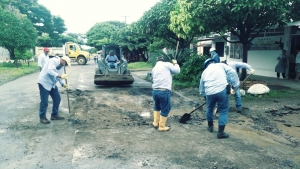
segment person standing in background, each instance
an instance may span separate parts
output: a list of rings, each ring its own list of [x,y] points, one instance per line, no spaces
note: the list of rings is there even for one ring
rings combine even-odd
[[[281,73],[283,78],[285,79],[287,77],[285,76],[287,65],[287,59],[286,50],[282,50],[282,54],[281,55],[277,57],[278,63],[275,68],[275,72],[277,72],[277,78],[280,78],[280,73]]]
[[[296,64],[295,67],[296,77],[295,77],[294,81],[299,82],[300,72],[300,48],[299,47],[296,49],[297,53],[295,63]]]
[[[211,47],[213,48],[209,48],[211,49],[209,50],[211,55],[212,60],[213,58],[214,63],[220,63],[220,59],[217,53],[215,48]]]
[[[38,65],[40,69],[41,72],[42,70],[42,69],[47,62],[48,62],[49,58],[48,53],[49,53],[49,49],[48,48],[44,48],[43,52],[38,56]]]

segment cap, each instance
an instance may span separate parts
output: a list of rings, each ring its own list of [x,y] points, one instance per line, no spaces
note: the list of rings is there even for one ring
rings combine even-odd
[[[48,48],[44,48],[45,53],[46,52],[49,52],[49,49]]]
[[[216,49],[212,47],[213,48],[210,48],[209,52],[215,51]]]
[[[70,59],[68,56],[64,56],[60,58],[66,61],[68,66],[71,66]]]
[[[109,53],[114,52],[113,50],[110,50]]]

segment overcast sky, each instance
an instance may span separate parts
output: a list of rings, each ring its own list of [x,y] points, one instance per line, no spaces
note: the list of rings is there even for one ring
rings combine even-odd
[[[125,19],[127,24],[137,21],[142,17],[143,13],[147,11],[158,2],[161,0],[38,0],[38,3],[45,6],[50,11],[52,15],[57,15],[61,17],[65,22],[67,28],[67,32],[74,33],[85,33],[94,25],[98,22],[112,21],[116,21],[125,22]]]

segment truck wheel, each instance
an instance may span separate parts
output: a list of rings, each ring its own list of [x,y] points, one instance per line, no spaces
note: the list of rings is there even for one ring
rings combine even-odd
[[[86,60],[84,57],[80,56],[79,58],[78,56],[77,62],[79,65],[83,65],[86,64],[87,61]]]

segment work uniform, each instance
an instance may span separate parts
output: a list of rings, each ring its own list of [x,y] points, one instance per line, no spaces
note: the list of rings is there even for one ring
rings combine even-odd
[[[114,65],[115,68],[117,68],[117,63],[115,63],[119,60],[118,59],[116,55],[112,55],[111,57],[111,55],[107,55],[105,60],[108,62],[108,66],[111,67],[109,66]]]
[[[238,71],[236,70],[240,68],[244,68],[248,70],[249,70],[253,67],[252,66],[246,63],[242,62],[227,62],[227,65],[231,67],[235,70]],[[236,107],[238,111],[241,111],[242,106],[242,102],[240,90],[238,88],[235,92],[234,97],[235,97]]]
[[[220,59],[216,51],[212,51],[211,53],[211,57],[214,61],[214,63],[220,63]]]
[[[38,56],[38,66],[42,69],[44,66],[49,60],[49,56],[47,55],[43,52]]]
[[[60,63],[60,59],[59,57],[55,57],[51,59],[50,59],[44,66],[42,70],[39,75],[38,80],[37,82],[39,87],[40,93],[40,100],[41,98],[39,113],[40,118],[46,118],[46,112],[48,105],[48,99],[49,95],[50,95],[53,101],[53,105],[52,112],[51,116],[56,116],[58,115],[58,111],[61,99],[56,83],[59,82],[62,87],[65,83],[62,79],[57,77],[59,75],[63,74],[63,67]]]
[[[167,119],[167,117],[171,109],[171,101],[172,79],[172,74],[176,74],[180,73],[180,68],[178,64],[173,64],[169,62],[158,61],[152,70],[153,84],[152,83],[153,92],[152,92],[154,103],[154,118],[158,118],[159,120],[159,114],[160,116],[160,124],[159,130],[165,131],[169,130],[169,128],[165,129],[163,128],[166,128],[163,123],[165,123]]]
[[[214,119],[213,111],[216,104],[218,104],[219,116],[218,121],[219,129],[220,131],[220,127],[224,129],[227,123],[228,116],[229,102],[229,94],[226,89],[227,85],[230,84],[235,88],[239,86],[239,79],[236,71],[227,65],[222,63],[211,63],[203,72],[200,80],[199,91],[202,96],[206,96],[206,105],[207,103],[206,111],[206,115],[207,121],[212,123]]]

